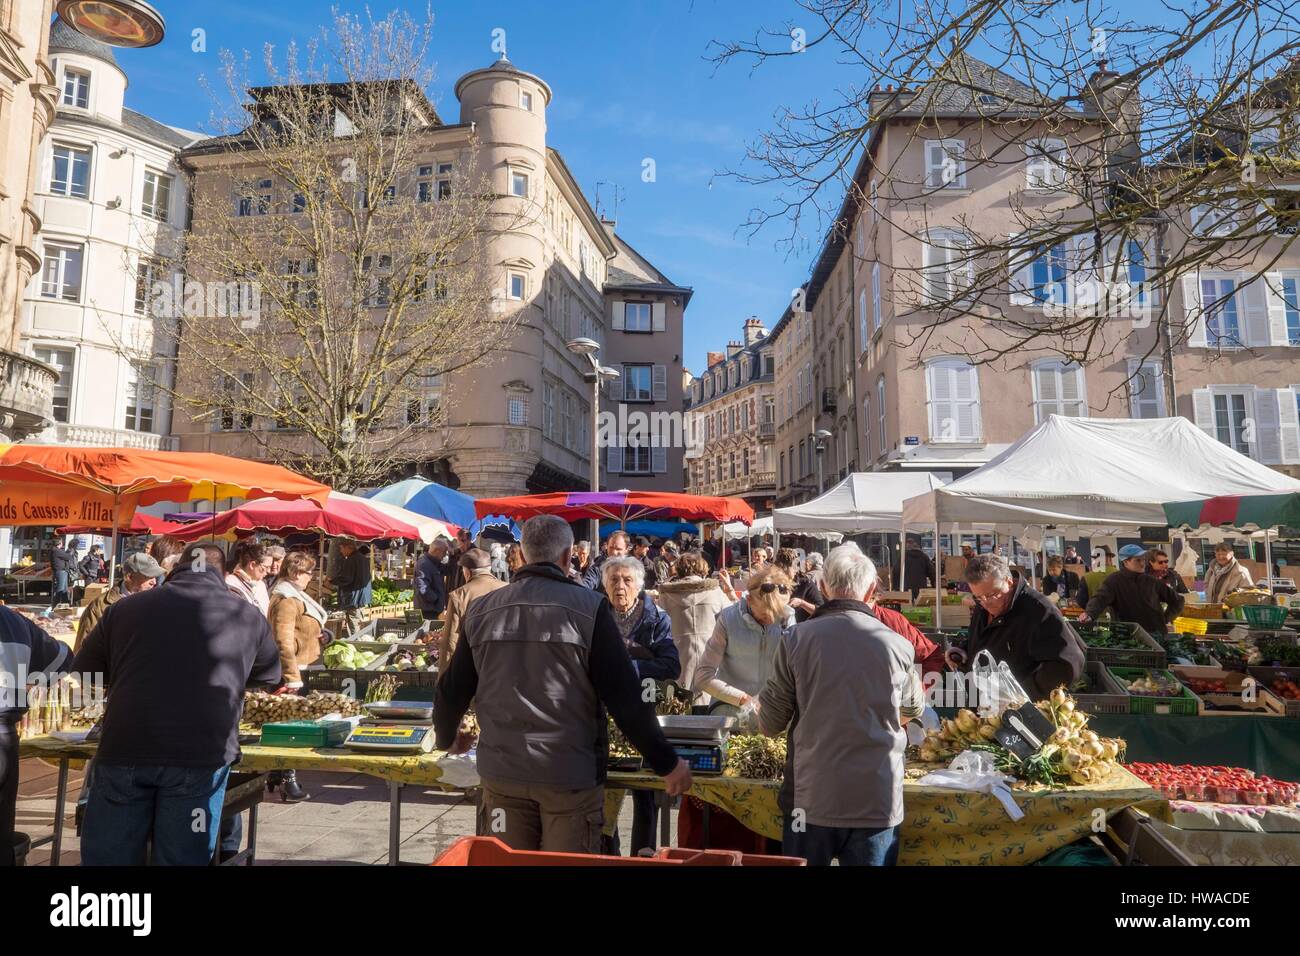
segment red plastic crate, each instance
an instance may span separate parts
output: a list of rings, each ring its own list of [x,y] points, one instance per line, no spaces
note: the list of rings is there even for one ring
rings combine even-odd
[[[433,866],[739,866],[747,865],[764,866],[805,866],[807,861],[797,858],[755,855],[723,850],[700,850],[681,848],[664,848],[651,858],[516,850],[509,847],[496,837],[461,837],[433,861]]]

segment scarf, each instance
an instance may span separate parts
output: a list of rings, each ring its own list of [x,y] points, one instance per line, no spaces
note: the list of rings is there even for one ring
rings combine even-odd
[[[644,601],[638,600],[631,610],[625,614],[611,607],[621,637],[626,641],[639,625],[644,613]]]
[[[327,612],[318,602],[305,592],[299,589],[287,580],[281,580],[274,587],[271,595],[279,595],[297,600],[303,603],[306,613],[319,622],[323,629],[327,619]]]

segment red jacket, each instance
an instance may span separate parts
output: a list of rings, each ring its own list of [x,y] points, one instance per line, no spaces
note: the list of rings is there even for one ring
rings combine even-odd
[[[923,674],[934,671],[941,672],[946,669],[942,647],[937,645],[918,630],[902,613],[887,607],[877,605],[872,608],[878,620],[910,642],[915,650],[915,661],[921,664]]]

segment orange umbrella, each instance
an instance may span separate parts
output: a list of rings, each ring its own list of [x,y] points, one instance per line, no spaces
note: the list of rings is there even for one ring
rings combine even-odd
[[[309,496],[323,503],[330,488],[282,467],[210,453],[144,451],[121,448],[71,447],[0,443],[0,524],[38,526],[85,525],[114,527],[114,559],[118,529],[129,527],[137,506],[162,501],[213,500],[226,497],[295,499]]]

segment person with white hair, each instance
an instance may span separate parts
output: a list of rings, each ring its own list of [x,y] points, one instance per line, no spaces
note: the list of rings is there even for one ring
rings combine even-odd
[[[827,601],[812,618],[789,629],[778,644],[772,674],[758,698],[757,715],[761,732],[771,737],[787,731],[787,761],[779,802],[784,815],[783,854],[806,858],[810,865],[894,865],[897,859],[903,808],[904,753],[907,745],[904,724],[924,711],[924,690],[913,665],[913,646],[878,620],[869,605],[879,582],[874,564],[854,543],[835,547],[825,565],[821,586]]]
[[[464,614],[460,640],[444,673],[440,674],[434,698],[437,747],[462,752],[470,743],[458,732],[466,710],[473,701],[481,730],[477,748],[477,768],[483,787],[479,810],[480,832],[498,836],[514,849],[599,854],[604,812],[604,787],[608,754],[606,710],[653,771],[663,776],[669,796],[685,794],[693,782],[688,764],[677,756],[643,697],[643,688],[607,598],[568,577],[574,539],[569,525],[558,516],[542,515],[529,519],[523,526],[522,547],[526,561],[511,584],[478,598]]]
[[[506,558],[506,551],[504,545],[498,542],[493,542],[489,548],[491,573],[497,579],[508,584],[510,580],[510,572]]]

